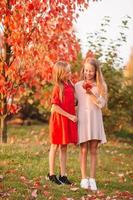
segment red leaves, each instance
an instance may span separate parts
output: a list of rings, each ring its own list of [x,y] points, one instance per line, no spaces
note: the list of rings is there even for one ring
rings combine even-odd
[[[104,193],[106,192],[99,191],[95,194],[88,194],[85,198],[84,196],[80,199],[83,200],[132,200],[133,196],[130,192],[126,191],[124,192],[116,191],[113,195],[109,196],[110,195],[106,196],[108,195]]]
[[[90,50],[89,50],[86,55],[86,59],[89,58],[95,58],[95,54]]]
[[[20,107],[18,105],[14,104],[7,104],[6,109],[7,107],[7,114],[12,113],[13,114],[17,113],[20,109]],[[4,112],[4,108],[2,106],[0,109],[0,113],[2,116]]]
[[[7,30],[7,34],[3,35],[2,41],[4,41],[1,48],[5,48],[6,44],[10,47],[10,51],[5,49],[5,56],[9,58],[5,63],[1,63],[4,65],[4,69],[3,78],[0,77],[0,94],[8,99],[11,98],[13,102],[16,96],[18,100],[21,96],[22,90],[29,87],[41,93],[41,83],[42,81],[46,83],[51,81],[51,66],[58,60],[62,59],[67,61],[71,61],[76,58],[80,48],[75,36],[73,33],[73,22],[74,18],[79,17],[76,14],[77,3],[82,7],[87,7],[87,0],[70,1],[66,0],[64,1],[56,0],[58,1],[50,0],[49,3],[45,0],[42,1],[38,0],[25,1],[25,3],[22,1],[10,0],[8,6],[4,0],[0,1],[0,10],[1,20],[3,27]],[[11,113],[17,112],[18,108],[13,104],[7,106]],[[5,64],[14,62],[11,64],[5,65]],[[2,113],[3,108],[0,108]]]
[[[89,82],[85,82],[84,80],[83,87],[85,90],[89,90],[93,87],[92,86]]]
[[[43,192],[43,193],[45,197],[48,197],[50,194],[50,192],[46,191]]]
[[[17,4],[16,3],[16,0],[10,0],[10,4],[13,5]]]
[[[31,2],[28,7],[29,11],[32,11],[34,8],[33,4]]]
[[[0,175],[0,182],[3,181],[4,177],[3,175]]]
[[[117,193],[116,191],[117,198],[121,199],[119,198],[126,200],[127,199],[128,200],[132,200],[133,198],[133,194],[131,194],[131,193],[127,191],[123,192],[118,191]]]
[[[38,188],[42,185],[41,184],[39,180],[38,180],[34,182],[33,187]]]
[[[7,108],[9,112],[10,110],[10,113],[14,114],[18,112],[19,109],[20,111],[20,107],[19,107],[15,104],[10,104],[12,105],[8,104],[7,103]]]
[[[36,198],[37,196],[37,189],[34,189],[31,194],[32,197]]]

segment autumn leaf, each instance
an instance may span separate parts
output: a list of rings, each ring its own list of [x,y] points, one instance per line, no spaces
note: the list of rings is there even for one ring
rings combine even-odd
[[[70,190],[75,192],[79,190],[79,188],[77,187],[71,187]]]
[[[46,191],[43,192],[43,193],[45,197],[48,197],[50,194],[50,192]]]
[[[4,173],[7,174],[15,174],[17,171],[14,169],[9,169],[11,170],[8,170]]]
[[[40,181],[35,181],[33,185],[33,187],[37,189],[40,188],[41,184]]]
[[[4,176],[2,175],[0,175],[0,182],[2,182],[4,178]]]
[[[37,189],[36,189],[32,191],[31,195],[33,198],[37,198]]]

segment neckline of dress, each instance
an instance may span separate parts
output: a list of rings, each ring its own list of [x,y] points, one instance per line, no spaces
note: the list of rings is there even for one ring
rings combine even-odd
[[[70,85],[69,81],[68,83],[64,82],[62,83],[66,86],[69,86]]]
[[[92,83],[89,84],[96,85],[96,82],[94,82]],[[84,81],[85,80],[80,81],[83,83]]]

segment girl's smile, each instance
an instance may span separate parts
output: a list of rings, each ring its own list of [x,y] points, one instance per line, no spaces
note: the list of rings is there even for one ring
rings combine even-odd
[[[87,63],[84,68],[84,76],[85,80],[92,81],[96,80],[95,79],[95,70],[94,66],[90,65],[92,64]]]

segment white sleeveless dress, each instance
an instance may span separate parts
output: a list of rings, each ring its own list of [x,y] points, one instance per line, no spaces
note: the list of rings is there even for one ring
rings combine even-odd
[[[76,96],[78,103],[77,111],[78,119],[78,143],[82,143],[88,141],[96,139],[96,140],[100,140],[100,143],[106,143],[106,137],[103,124],[102,112],[101,109],[105,104],[106,102],[104,98],[99,95],[98,90],[98,89],[95,83],[94,84],[92,89],[91,90],[98,100],[98,105],[94,104],[92,100],[90,99],[89,94],[87,94],[85,89],[82,87],[83,83],[83,81],[80,81],[75,84],[75,90]]]

